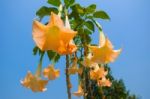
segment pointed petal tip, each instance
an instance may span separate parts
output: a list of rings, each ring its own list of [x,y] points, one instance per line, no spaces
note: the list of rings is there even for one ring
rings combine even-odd
[[[43,92],[47,91],[47,88],[43,88],[45,89],[42,89],[42,93]]]
[[[23,84],[24,83],[23,80],[20,80],[20,83]]]

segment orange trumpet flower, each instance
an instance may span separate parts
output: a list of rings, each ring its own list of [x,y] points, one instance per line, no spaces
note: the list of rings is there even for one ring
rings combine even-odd
[[[48,78],[49,80],[53,80],[59,77],[60,75],[60,71],[53,68],[55,67],[52,65],[48,66],[48,67],[44,69],[43,73],[44,77]]]
[[[100,64],[105,64],[115,61],[116,57],[117,58],[121,51],[121,49],[117,50],[115,50],[114,51],[113,46],[108,38],[107,39],[103,33],[102,31],[100,34],[100,39],[99,46],[89,46],[90,49],[93,55],[94,56],[90,59],[94,62],[96,62]]]
[[[75,51],[74,50],[73,48],[76,46],[71,44],[71,40],[74,38],[77,33],[77,32],[74,31],[70,29],[65,27],[63,22],[60,17],[52,12],[51,13],[51,17],[49,23],[46,25],[43,24],[38,21],[35,20],[33,23],[33,39],[38,47],[42,50],[44,51],[47,50],[52,50],[60,54],[61,55],[65,54],[69,54]]]
[[[30,89],[34,92],[41,92],[46,91],[45,85],[46,86],[48,84],[48,80],[43,80],[38,77],[31,74],[31,72],[28,72],[27,75],[23,81],[21,81],[21,84],[26,87]]]

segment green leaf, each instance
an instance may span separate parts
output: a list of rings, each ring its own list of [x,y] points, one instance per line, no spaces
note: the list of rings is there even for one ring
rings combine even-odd
[[[60,55],[57,53],[53,51],[49,50],[48,52],[47,50],[47,53],[49,60],[56,62],[58,62],[60,58]]]
[[[86,8],[86,13],[89,14],[95,12],[96,6],[95,4],[92,4]]]
[[[78,30],[78,34],[84,34],[84,29],[81,27],[79,27]]]
[[[89,30],[87,29],[84,29],[84,33],[88,35],[91,34],[93,33]]]
[[[108,14],[104,11],[100,10],[102,11],[98,11],[94,12],[93,16],[96,18],[107,19],[105,20],[110,20],[110,18]]]
[[[36,12],[37,13],[35,14],[41,18],[43,18],[45,16],[49,16],[51,12],[58,13],[58,12],[57,8],[51,7],[49,8],[45,6],[42,7]]]
[[[33,55],[36,55],[39,49],[36,45],[33,49]]]
[[[73,7],[73,9],[77,11],[79,14],[84,14],[84,8],[80,6],[82,5],[78,4],[75,4]]]
[[[90,44],[91,40],[92,42],[92,37],[91,39],[90,35],[85,35],[85,42],[88,44]],[[85,33],[89,32],[91,31],[87,31],[87,29]]]
[[[56,7],[60,6],[61,2],[60,0],[48,0],[48,3],[54,6],[58,6]]]
[[[71,20],[70,22],[71,26],[72,29],[73,27],[73,29],[77,27],[77,22],[75,20]]]
[[[40,55],[45,52],[41,50],[36,46],[33,48],[33,55],[37,55],[38,52],[39,54]]]
[[[94,26],[93,22],[89,21],[87,21],[84,23],[86,27],[94,32],[95,28],[94,30]]]
[[[92,19],[94,17],[90,15],[86,17],[89,19]]]
[[[64,2],[67,8],[73,4],[74,4],[75,0],[64,0]]]

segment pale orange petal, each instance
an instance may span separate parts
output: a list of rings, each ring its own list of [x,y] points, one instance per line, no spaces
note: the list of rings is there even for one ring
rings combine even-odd
[[[49,21],[48,26],[55,26],[64,27],[64,24],[60,17],[53,12],[51,12],[51,17]]]
[[[33,29],[32,36],[33,34],[33,39],[38,47],[42,50],[43,50],[43,47],[46,40],[45,34],[45,30],[44,30],[46,27],[44,25],[39,22],[35,20],[33,23]]]

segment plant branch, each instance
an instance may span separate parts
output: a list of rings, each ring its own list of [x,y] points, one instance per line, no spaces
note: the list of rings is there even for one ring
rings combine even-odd
[[[70,77],[68,72],[69,64],[69,57],[70,56],[66,55],[66,83],[67,89],[68,99],[71,99],[71,86]]]

